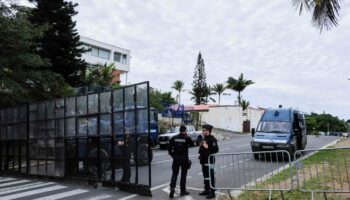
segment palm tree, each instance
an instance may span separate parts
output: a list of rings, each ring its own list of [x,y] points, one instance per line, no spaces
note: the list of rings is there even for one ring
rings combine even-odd
[[[108,64],[107,66],[106,62],[104,65],[98,65],[90,69],[87,74],[85,80],[87,84],[91,85],[106,86],[110,87],[113,86],[112,82],[113,78],[114,80],[115,74],[113,74],[114,67],[114,63]]]
[[[174,90],[178,91],[178,104],[180,104],[180,95],[182,90],[183,92],[184,83],[183,81],[177,80],[172,84],[174,85],[170,88],[176,89]]]
[[[227,84],[227,88],[231,89],[237,92],[238,92],[238,97],[237,97],[239,105],[241,105],[241,92],[248,86],[252,84],[254,84],[254,82],[250,80],[245,80],[243,76],[243,73],[241,73],[238,79],[235,79],[231,77],[228,77]]]
[[[250,101],[242,100],[241,104],[242,108],[242,110],[246,110],[249,106],[250,103],[248,102]]]
[[[221,95],[229,95],[228,93],[224,93],[224,92],[226,88],[224,85],[225,84],[218,83],[216,84],[212,87],[212,90],[214,94],[218,94],[218,100],[220,105],[221,98]]]
[[[299,14],[301,14],[304,8],[305,8],[313,13],[312,20],[313,25],[320,30],[320,32],[325,28],[326,30],[330,30],[333,26],[337,26],[338,24],[338,19],[340,7],[340,0],[293,0],[293,5],[299,9]]]

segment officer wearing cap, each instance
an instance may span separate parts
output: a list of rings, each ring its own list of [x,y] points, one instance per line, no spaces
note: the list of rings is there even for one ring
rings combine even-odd
[[[206,195],[207,200],[208,199],[215,198],[215,190],[213,190],[210,186],[210,181],[205,179],[209,177],[209,168],[207,165],[209,156],[218,152],[219,150],[216,138],[215,137],[211,135],[211,133],[213,126],[208,124],[206,124],[202,126],[203,130],[202,134],[204,136],[203,140],[200,145],[199,150],[199,157],[200,163],[202,167],[202,171],[204,179],[204,191],[198,194],[201,195]],[[210,169],[210,178],[212,187],[215,187],[214,169]],[[210,165],[215,163],[214,157],[211,157],[210,161]]]
[[[179,171],[180,166],[181,168],[180,191],[180,196],[188,195],[190,193],[186,191],[186,179],[189,163],[188,149],[192,142],[191,138],[187,136],[186,126],[182,125],[180,127],[180,133],[170,139],[168,149],[169,155],[173,158],[172,169],[172,174],[170,186],[170,192],[169,197],[172,198],[174,197],[175,189],[177,178]]]

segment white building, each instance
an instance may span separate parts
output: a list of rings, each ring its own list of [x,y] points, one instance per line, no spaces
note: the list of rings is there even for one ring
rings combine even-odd
[[[130,50],[125,49],[112,45],[105,43],[92,39],[86,37],[80,36],[80,40],[85,48],[91,50],[82,54],[82,58],[90,65],[104,65],[105,63],[109,64],[114,63],[115,69],[113,73],[117,76],[112,82],[123,82],[125,85],[127,82],[127,75],[130,70]]]
[[[201,118],[201,123],[208,123],[212,125],[216,128],[218,128],[236,132],[243,132],[243,123],[248,120],[249,122],[249,127],[246,128],[245,132],[248,132],[252,128],[256,128],[259,121],[265,110],[263,109],[254,108],[250,107],[243,111],[241,106],[234,105],[209,105],[209,112],[200,112]]]

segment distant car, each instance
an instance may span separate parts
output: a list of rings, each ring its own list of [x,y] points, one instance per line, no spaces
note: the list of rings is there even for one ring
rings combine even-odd
[[[343,134],[342,132],[342,137],[349,137],[349,133],[344,132]]]
[[[161,135],[160,134],[158,138],[159,144],[160,149],[166,149],[169,143],[170,138],[180,133],[179,132],[180,126],[176,126],[173,130],[173,132],[171,133],[166,133]],[[199,145],[202,140],[202,136],[201,132],[199,132],[195,131],[195,129],[193,125],[186,125],[187,130],[187,134],[191,139],[193,143],[192,145],[195,146],[195,145]]]

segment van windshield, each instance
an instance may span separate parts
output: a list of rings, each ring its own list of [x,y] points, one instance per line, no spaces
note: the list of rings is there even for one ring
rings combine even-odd
[[[291,123],[289,122],[271,121],[261,121],[258,126],[257,128],[257,132],[274,133],[290,133],[291,131]]]

